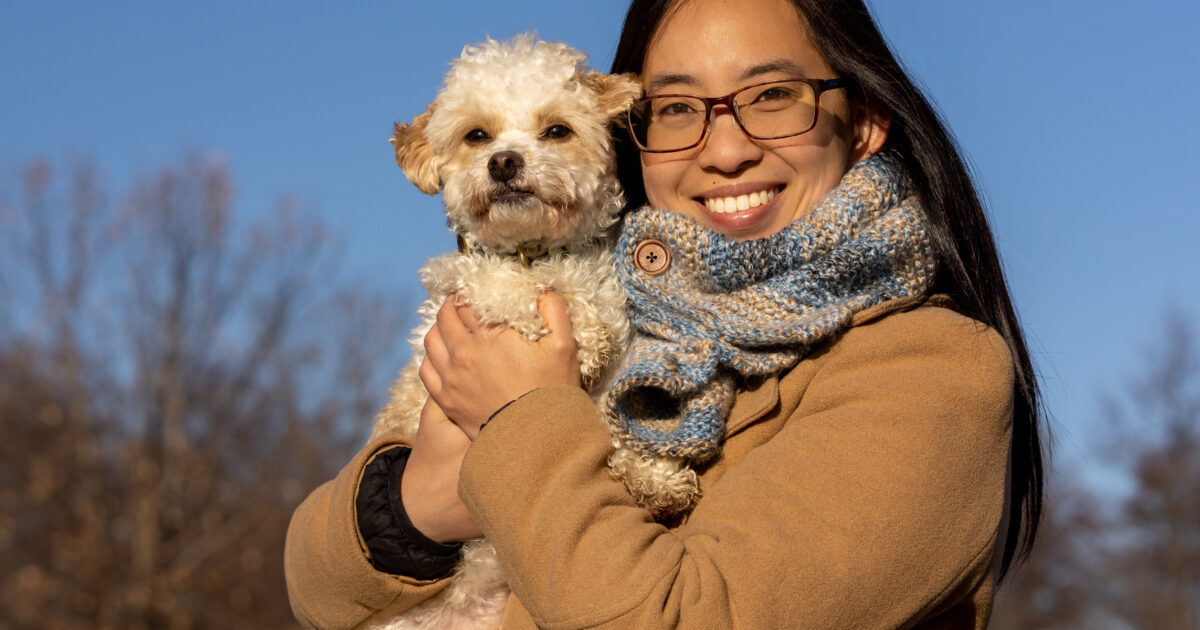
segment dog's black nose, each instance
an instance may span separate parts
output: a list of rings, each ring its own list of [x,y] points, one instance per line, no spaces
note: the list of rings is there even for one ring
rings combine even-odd
[[[494,181],[503,183],[513,179],[517,174],[520,168],[524,166],[524,161],[520,154],[513,151],[502,151],[491,156],[488,163],[488,171],[490,176]]]

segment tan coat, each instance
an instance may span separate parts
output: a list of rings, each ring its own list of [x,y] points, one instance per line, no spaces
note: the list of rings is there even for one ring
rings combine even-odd
[[[940,305],[890,302],[859,314],[842,338],[817,350],[789,372],[740,392],[730,418],[721,458],[701,473],[703,497],[688,521],[671,530],[653,522],[605,472],[610,439],[596,407],[582,391],[564,386],[534,390],[495,417],[469,450],[461,471],[460,495],[496,549],[513,591],[502,628],[984,628],[990,611],[1005,528],[1006,477],[1011,431],[1013,369],[1008,349],[999,334]],[[372,455],[392,442],[369,443],[335,479],[315,490],[296,511],[287,535],[286,572],[294,612],[306,626],[349,629],[413,606],[445,585],[378,573],[371,568],[355,526],[354,501],[358,478]]]

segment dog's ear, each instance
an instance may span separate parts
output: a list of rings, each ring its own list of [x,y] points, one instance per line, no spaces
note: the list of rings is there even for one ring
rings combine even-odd
[[[389,140],[394,147],[397,163],[407,177],[421,192],[431,195],[437,194],[443,188],[437,171],[440,164],[433,149],[425,135],[424,130],[434,110],[434,106],[430,105],[427,111],[417,116],[411,124],[394,123],[394,137]]]
[[[610,118],[623,114],[642,93],[641,81],[633,73],[615,74],[608,74],[597,72],[588,72],[585,78],[585,84],[595,90],[601,110]]]

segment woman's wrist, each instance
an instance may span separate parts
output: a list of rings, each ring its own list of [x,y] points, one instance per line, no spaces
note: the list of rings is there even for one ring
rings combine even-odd
[[[412,525],[431,540],[442,542],[464,541],[481,536],[478,528],[459,498],[457,493],[459,470],[462,455],[470,443],[458,428],[447,420],[445,426],[463,441],[462,450],[445,451],[422,439],[422,435],[418,434],[417,443],[407,463],[403,476],[395,481],[396,493],[402,503],[399,511],[404,512]]]

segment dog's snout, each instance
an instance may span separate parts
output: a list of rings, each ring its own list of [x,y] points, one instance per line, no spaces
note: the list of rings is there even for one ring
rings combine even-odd
[[[490,176],[494,181],[502,183],[513,179],[517,174],[520,168],[524,166],[524,161],[520,154],[513,151],[504,151],[495,153],[491,156],[488,162],[488,171]]]

